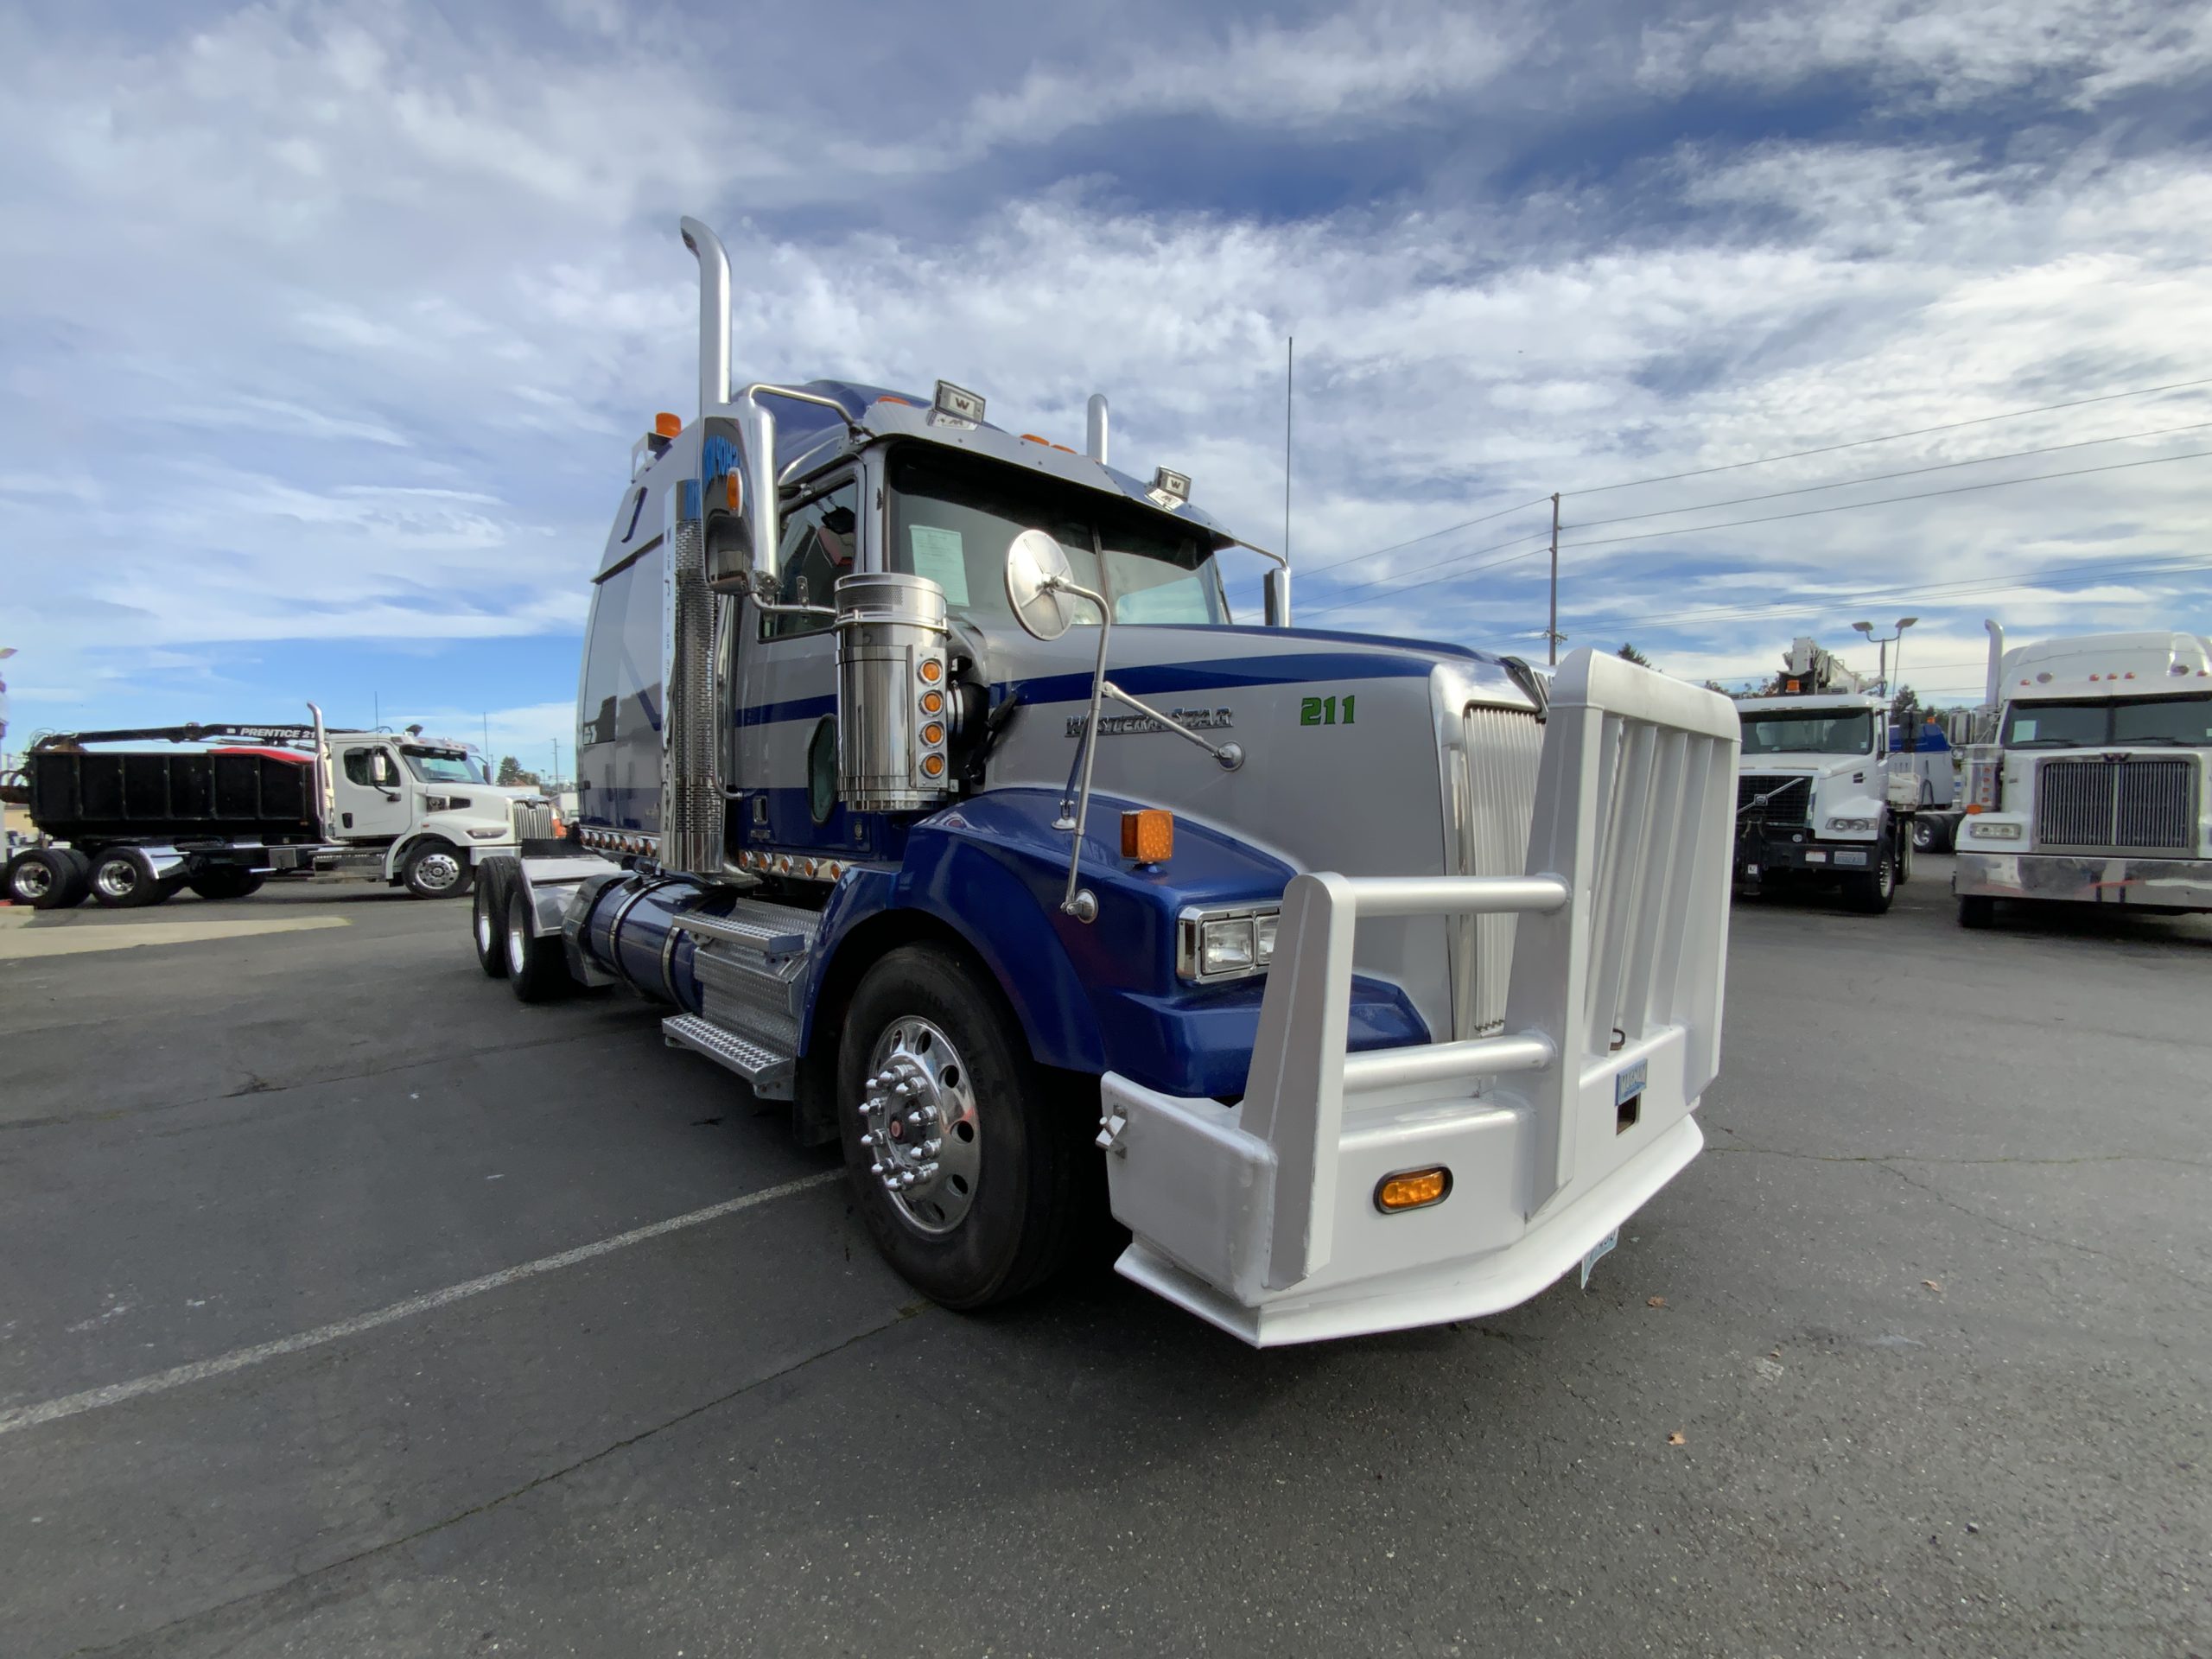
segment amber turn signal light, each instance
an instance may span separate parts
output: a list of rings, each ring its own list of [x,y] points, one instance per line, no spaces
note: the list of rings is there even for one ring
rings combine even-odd
[[[1173,841],[1173,817],[1170,811],[1160,809],[1143,809],[1122,812],[1121,818],[1122,856],[1142,863],[1162,863],[1172,858]]]
[[[1393,1174],[1383,1179],[1376,1188],[1375,1201],[1376,1208],[1386,1214],[1436,1205],[1449,1194],[1452,1180],[1448,1168],[1440,1166]]]

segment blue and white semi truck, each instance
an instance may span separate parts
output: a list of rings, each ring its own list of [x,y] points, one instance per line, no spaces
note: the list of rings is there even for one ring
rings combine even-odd
[[[706,226],[683,221],[702,274],[699,415],[662,417],[637,447],[597,574],[580,686],[578,823],[479,878],[474,927],[479,962],[528,1001],[620,982],[669,1005],[662,1031],[790,1107],[802,1140],[838,1142],[872,1236],[900,1274],[949,1306],[986,1306],[1041,1281],[1108,1207],[1131,1235],[1118,1270],[1254,1344],[1291,1343],[1476,1316],[1516,1304],[1611,1247],[1621,1225],[1700,1149],[1694,1109],[1718,1067],[1738,721],[1726,699],[1605,656],[1576,652],[1548,680],[1516,662],[1455,647],[1291,627],[1288,571],[1273,554],[1262,625],[1231,617],[1217,561],[1241,540],[1191,503],[1189,480],[1163,467],[1147,482],[1109,466],[1104,400],[1093,398],[1087,453],[990,425],[982,398],[944,382],[926,398],[839,382],[732,387],[728,257]]]

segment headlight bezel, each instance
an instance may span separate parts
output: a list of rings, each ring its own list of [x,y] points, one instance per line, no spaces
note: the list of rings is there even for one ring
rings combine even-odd
[[[2021,841],[2025,838],[2024,826],[2016,821],[1993,820],[1985,815],[1974,815],[1966,821],[1967,835],[1976,840]]]
[[[1281,906],[1272,904],[1185,907],[1178,915],[1175,973],[1179,980],[1203,985],[1228,982],[1264,974],[1271,965]]]
[[[1877,832],[1879,819],[1866,817],[1837,817],[1828,818],[1826,825],[1827,831],[1834,834],[1872,836]]]

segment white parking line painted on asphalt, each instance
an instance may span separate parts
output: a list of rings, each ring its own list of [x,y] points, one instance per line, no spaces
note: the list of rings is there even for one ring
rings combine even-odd
[[[342,927],[351,925],[346,917],[308,917],[181,921],[136,921],[67,925],[16,925],[0,937],[0,959],[20,959]]]
[[[356,1335],[525,1280],[600,1257],[663,1236],[758,1206],[841,1179],[842,1170],[826,1170],[556,1254],[294,1335],[132,1380],[0,1412],[0,1435],[179,1388]]]

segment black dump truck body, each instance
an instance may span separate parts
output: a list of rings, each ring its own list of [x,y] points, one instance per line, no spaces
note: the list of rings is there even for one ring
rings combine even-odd
[[[319,727],[194,726],[68,734],[46,738],[30,750],[8,792],[25,805],[46,843],[19,853],[6,865],[4,887],[10,901],[41,908],[67,908],[90,896],[108,906],[133,906],[159,902],[187,885],[207,898],[244,897],[275,872],[310,872],[327,847],[321,763],[324,734]],[[197,748],[91,748],[86,745],[139,742],[206,745]]]
[[[284,759],[264,750],[200,752],[34,752],[26,758],[24,771],[30,813],[38,828],[54,839],[79,842],[111,838],[188,840],[209,837],[283,842],[319,840],[314,767],[307,755]]]

